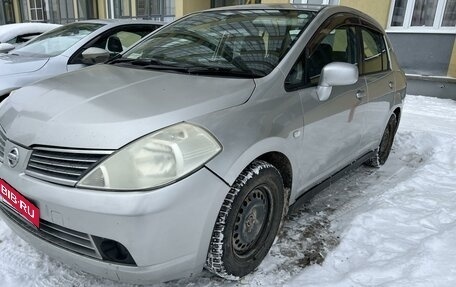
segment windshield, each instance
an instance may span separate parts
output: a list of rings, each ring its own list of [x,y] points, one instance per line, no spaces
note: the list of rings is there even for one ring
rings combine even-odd
[[[24,46],[13,51],[14,54],[26,56],[47,57],[51,57],[59,55],[71,47],[80,40],[104,25],[105,24],[93,23],[72,23],[55,29],[48,33],[39,36],[31,40]]]
[[[198,73],[227,73],[253,77],[261,77],[270,73],[285,55],[313,17],[315,12],[290,10],[277,10],[271,9],[265,10],[255,9],[249,10],[213,11],[194,14],[164,28],[124,54],[123,57],[112,62],[152,69],[173,70]]]

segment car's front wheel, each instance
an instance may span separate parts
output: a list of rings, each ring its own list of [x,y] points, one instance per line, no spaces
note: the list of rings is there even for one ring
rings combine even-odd
[[[376,151],[375,155],[366,162],[367,166],[378,167],[383,165],[386,161],[389,156],[391,150],[398,124],[396,115],[393,113],[390,117],[381,139],[379,146]]]
[[[268,252],[277,234],[284,215],[284,207],[286,200],[282,178],[279,171],[269,163],[262,161],[255,161],[245,169],[237,179],[225,199],[217,219],[212,236],[206,264],[208,270],[222,277],[229,279],[235,279],[243,276],[253,271],[261,262]]]

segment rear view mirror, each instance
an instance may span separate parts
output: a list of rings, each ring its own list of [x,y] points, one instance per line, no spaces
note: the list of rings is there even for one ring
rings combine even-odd
[[[87,49],[82,53],[82,61],[84,64],[91,65],[106,62],[110,57],[110,56],[109,52],[103,49],[94,47],[91,47]]]
[[[352,85],[358,81],[358,69],[356,65],[348,63],[340,62],[332,62],[334,63],[327,64],[322,70],[319,84],[317,88],[317,94],[320,101],[326,101],[330,97],[333,86],[337,86]]]
[[[0,43],[0,53],[6,53],[16,48],[15,47],[15,46],[9,43]]]

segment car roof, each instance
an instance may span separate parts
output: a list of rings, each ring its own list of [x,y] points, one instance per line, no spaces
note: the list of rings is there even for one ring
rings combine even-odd
[[[115,26],[129,24],[146,24],[163,25],[167,24],[166,22],[162,21],[149,20],[137,19],[95,19],[91,20],[86,20],[76,22],[78,23],[95,23],[104,24],[110,26]]]
[[[326,14],[326,11],[330,16],[330,14],[343,13],[351,13],[357,16],[366,20],[376,27],[379,31],[383,31],[383,28],[375,19],[361,11],[357,10],[353,8],[341,5],[325,5],[303,4],[250,4],[248,5],[244,5],[228,6],[210,9],[203,11],[230,11],[237,10],[241,11],[250,10],[265,10],[269,9],[288,10],[292,10],[307,11],[314,12],[320,14]]]
[[[229,10],[242,10],[265,9],[269,9],[290,10],[299,10],[317,12],[326,7],[332,7],[329,5],[324,5],[302,4],[250,4],[248,5],[244,5],[228,6],[210,9],[205,11]]]

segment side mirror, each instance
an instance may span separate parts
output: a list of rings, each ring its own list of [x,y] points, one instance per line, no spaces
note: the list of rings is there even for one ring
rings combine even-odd
[[[9,43],[0,43],[0,53],[6,53],[16,48],[15,47],[15,46]]]
[[[103,49],[94,47],[91,47],[82,52],[82,61],[84,64],[91,65],[106,62],[110,57],[110,56],[109,52]]]
[[[355,84],[358,80],[358,69],[356,65],[342,62],[332,62],[334,63],[327,64],[322,70],[319,84],[317,88],[317,94],[320,101],[326,101],[330,97],[333,86],[341,86]]]

